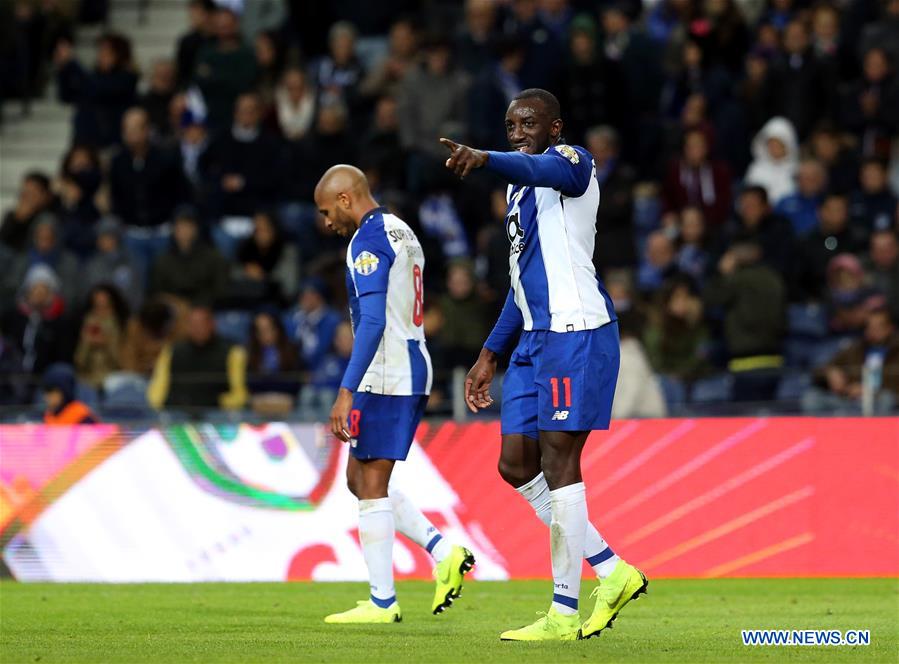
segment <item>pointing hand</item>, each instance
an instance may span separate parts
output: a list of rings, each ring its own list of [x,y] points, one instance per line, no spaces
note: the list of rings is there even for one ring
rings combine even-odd
[[[475,149],[465,145],[459,144],[447,138],[439,138],[440,142],[450,150],[450,156],[445,163],[446,167],[463,179],[474,169],[483,167],[487,163],[488,157],[487,152]]]

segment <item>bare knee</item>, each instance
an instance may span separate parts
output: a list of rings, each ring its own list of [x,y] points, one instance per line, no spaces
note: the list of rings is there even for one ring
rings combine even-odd
[[[548,485],[552,489],[574,483],[570,480],[572,475],[568,459],[563,455],[544,454],[541,460],[541,468]]]
[[[498,472],[505,482],[516,488],[523,486],[537,476],[540,472],[540,450],[537,440],[518,434],[504,434],[502,438],[502,444],[498,466]]]
[[[361,500],[370,500],[388,497],[388,486],[394,463],[389,460],[374,460],[360,464],[354,484],[354,495]]]
[[[540,470],[539,467],[534,467],[500,457],[498,465],[498,470],[500,475],[505,482],[516,488],[520,487],[527,483],[539,474]]]
[[[577,483],[582,481],[580,465],[581,452],[588,433],[549,432],[541,435],[540,445],[541,453],[541,467],[548,485],[551,490]]]
[[[358,493],[359,489],[358,482],[358,474],[352,467],[348,466],[346,476],[346,483],[349,490],[354,496],[358,498]]]

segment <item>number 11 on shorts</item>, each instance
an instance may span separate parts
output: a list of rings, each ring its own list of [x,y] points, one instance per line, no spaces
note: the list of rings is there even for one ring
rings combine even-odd
[[[564,398],[565,400],[564,407],[569,408],[571,407],[571,381],[570,377],[564,377],[560,380],[564,389]],[[553,376],[550,381],[554,409],[560,407],[559,391],[559,379]]]

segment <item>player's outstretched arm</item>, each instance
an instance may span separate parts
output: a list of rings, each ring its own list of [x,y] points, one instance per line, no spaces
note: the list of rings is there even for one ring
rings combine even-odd
[[[554,188],[567,196],[576,197],[581,196],[586,191],[593,173],[592,159],[585,153],[569,145],[562,144],[553,146],[541,154],[528,154],[520,152],[488,152],[485,168],[499,175],[512,184],[530,186]]]
[[[440,142],[451,151],[445,166],[462,179],[475,169],[484,168],[496,173],[511,183],[519,185],[549,187],[560,191],[567,196],[579,197],[586,191],[593,171],[591,158],[582,150],[563,144],[552,146],[547,152],[535,155],[518,152],[503,152],[478,150],[455,142],[446,138],[439,138]]]
[[[355,333],[353,350],[340,387],[337,398],[332,408],[330,419],[332,433],[343,442],[348,442],[351,437],[347,429],[347,423],[353,403],[353,395],[361,382],[376,353],[386,326],[386,291],[366,293],[360,296],[360,321]]]
[[[523,319],[520,311],[514,301],[514,291],[510,288],[504,306],[496,323],[484,345],[475,364],[467,375],[465,383],[465,399],[467,407],[474,413],[493,404],[493,400],[489,393],[489,389],[496,371],[497,358],[509,345],[511,341],[521,330],[523,326]]]

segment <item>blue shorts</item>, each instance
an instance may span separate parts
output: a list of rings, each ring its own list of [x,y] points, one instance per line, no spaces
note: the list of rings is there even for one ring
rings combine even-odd
[[[620,352],[618,326],[614,321],[597,329],[562,333],[542,330],[524,332],[511,358],[503,383],[501,426],[502,434],[520,434],[537,439],[539,431],[584,431],[608,429],[619,368]]]
[[[348,422],[348,430],[353,438],[351,442],[350,453],[359,460],[383,459],[405,460],[408,454],[416,431],[424,412],[428,399],[427,395],[398,396],[377,394],[366,392],[355,392],[353,405]]]

